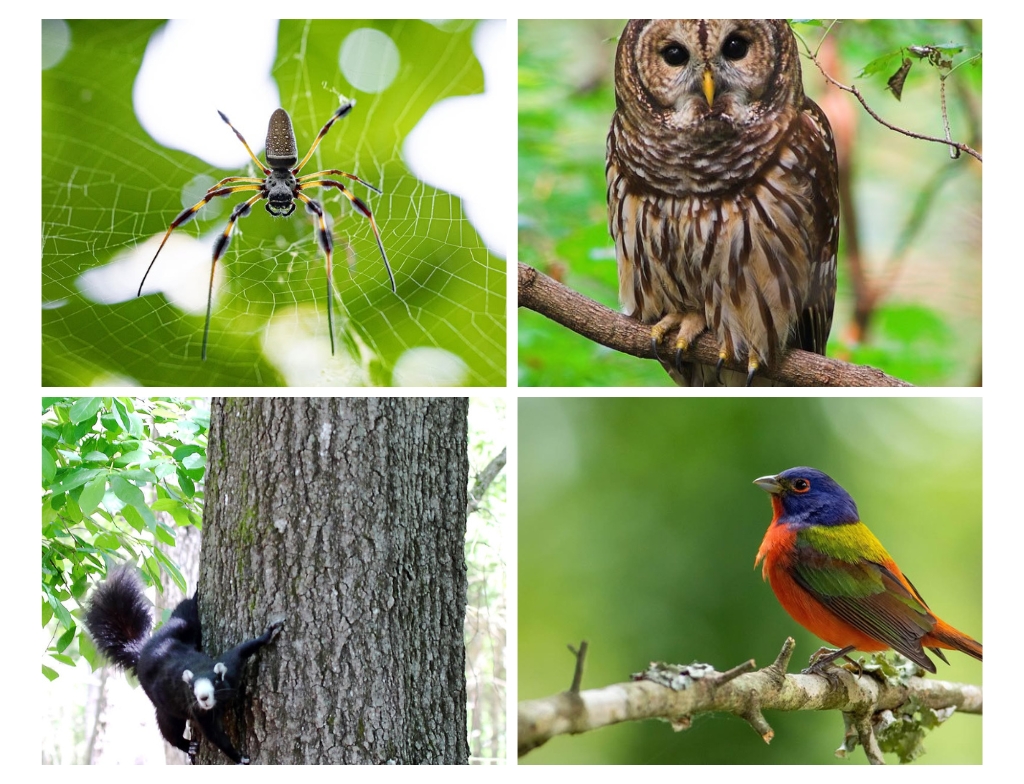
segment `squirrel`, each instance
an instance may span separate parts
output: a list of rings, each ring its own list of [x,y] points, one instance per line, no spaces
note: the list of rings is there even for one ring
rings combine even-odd
[[[202,652],[201,628],[198,609],[198,594],[179,603],[168,621],[151,636],[152,614],[137,573],[131,567],[120,567],[108,573],[107,579],[94,590],[86,616],[86,626],[98,649],[116,668],[133,671],[156,710],[157,723],[162,734],[169,743],[187,753],[193,763],[199,742],[185,738],[187,720],[198,724],[206,738],[237,764],[249,764],[249,758],[235,750],[222,726],[221,713],[235,696],[244,662],[275,637],[283,624],[283,620],[272,622],[261,636],[244,642],[215,659]]]

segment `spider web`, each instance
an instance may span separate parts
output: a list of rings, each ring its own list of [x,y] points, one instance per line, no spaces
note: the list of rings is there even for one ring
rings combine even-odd
[[[327,327],[325,263],[303,204],[289,218],[273,218],[259,203],[238,224],[229,247],[218,264],[207,362],[199,359],[212,251],[233,207],[253,193],[212,200],[189,223],[175,230],[158,258],[141,298],[134,297],[143,273],[171,221],[221,177],[260,175],[253,164],[223,168],[158,142],[139,123],[131,93],[150,39],[163,25],[152,21],[69,22],[70,44],[61,61],[43,73],[43,159],[42,168],[43,384],[53,386],[131,384],[170,386],[430,384],[504,385],[506,362],[506,273],[504,260],[488,248],[469,219],[462,199],[418,178],[409,168],[406,142],[423,117],[443,100],[483,93],[485,76],[472,48],[475,23],[438,25],[401,20],[376,23],[362,21],[280,22],[271,76],[293,121],[300,157],[342,99],[357,98],[357,106],[330,130],[301,174],[337,167],[383,189],[381,196],[358,183],[345,181],[373,212],[398,285],[393,294],[369,223],[335,188],[305,191],[324,206],[334,234],[334,316],[338,350],[332,358]],[[261,158],[268,114],[259,124],[239,121],[233,89],[248,66],[244,45],[198,50],[180,66],[174,95],[187,101],[199,82],[222,87],[223,110]],[[347,83],[339,70],[339,46],[359,28],[374,28],[393,40],[399,59],[393,81],[377,94],[364,93]],[[478,110],[472,123],[439,120],[453,149],[472,156],[460,139],[494,137],[494,115]],[[213,112],[216,132],[243,148]],[[174,122],[195,123],[198,109],[185,108]],[[44,61],[49,36],[44,24]]]

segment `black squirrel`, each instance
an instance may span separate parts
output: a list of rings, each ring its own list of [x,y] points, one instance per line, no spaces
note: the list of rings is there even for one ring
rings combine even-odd
[[[86,625],[98,649],[117,667],[133,671],[156,710],[157,723],[162,734],[169,743],[187,753],[193,761],[198,748],[197,741],[184,738],[187,719],[200,726],[204,736],[236,763],[249,764],[249,758],[235,750],[222,726],[221,713],[235,696],[244,662],[275,637],[283,623],[281,619],[270,624],[261,636],[244,642],[215,659],[203,653],[197,595],[180,602],[167,622],[151,636],[152,615],[137,573],[131,567],[120,567],[109,572],[107,579],[93,591],[86,617]]]

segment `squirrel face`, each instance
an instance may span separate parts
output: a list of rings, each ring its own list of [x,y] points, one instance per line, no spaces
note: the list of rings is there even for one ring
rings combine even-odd
[[[187,684],[191,685],[198,707],[202,710],[207,711],[212,709],[216,706],[215,691],[213,684],[209,678],[204,676],[196,679],[191,671],[187,669],[183,671],[182,680]]]

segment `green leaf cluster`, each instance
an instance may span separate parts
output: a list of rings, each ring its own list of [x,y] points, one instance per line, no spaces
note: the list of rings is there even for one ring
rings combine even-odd
[[[77,634],[81,612],[78,608],[95,576],[106,573],[108,564],[119,561],[136,562],[149,580],[160,587],[162,570],[184,591],[186,582],[175,564],[157,546],[174,546],[177,526],[201,526],[209,412],[205,403],[197,399],[154,398],[150,399],[53,397],[42,400],[42,484],[41,507],[42,537],[42,626],[53,623],[54,634],[46,654],[55,661],[72,665],[74,660],[65,652],[78,636],[80,653],[95,666],[96,653],[87,637]],[[42,673],[51,680],[59,674],[45,665]]]

